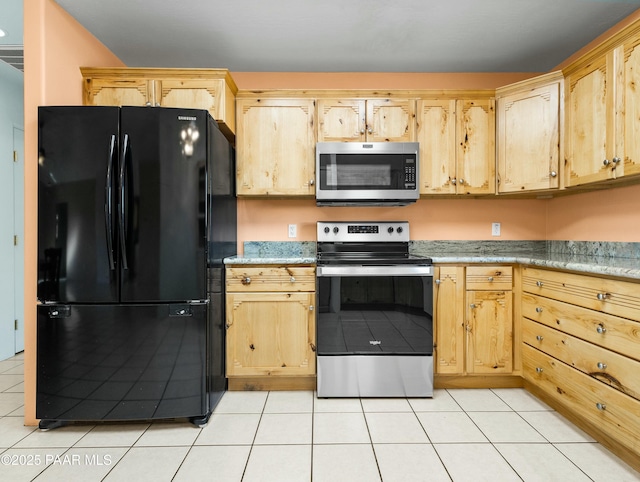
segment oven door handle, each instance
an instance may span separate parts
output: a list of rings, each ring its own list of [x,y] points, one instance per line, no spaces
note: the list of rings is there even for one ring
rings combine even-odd
[[[344,266],[317,266],[317,277],[339,276],[346,277],[364,276],[375,277],[404,276],[433,276],[433,266],[429,265],[385,265],[359,266],[348,265]]]

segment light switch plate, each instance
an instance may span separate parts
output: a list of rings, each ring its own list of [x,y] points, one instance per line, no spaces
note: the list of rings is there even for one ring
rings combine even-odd
[[[296,238],[297,236],[297,225],[295,224],[289,224],[288,227],[288,237],[291,238]]]
[[[492,236],[500,236],[501,234],[501,223],[492,223]]]

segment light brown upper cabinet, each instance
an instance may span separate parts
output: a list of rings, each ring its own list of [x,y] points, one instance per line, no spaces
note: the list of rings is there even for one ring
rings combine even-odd
[[[326,99],[320,98],[318,102],[318,141],[331,142],[365,141],[374,142],[413,142],[415,138],[415,100],[411,99],[384,98],[368,99]]]
[[[237,88],[227,69],[170,69],[138,68],[81,68],[84,81],[84,90],[83,101],[85,105],[142,106],[156,106],[204,109],[209,111],[227,137],[235,133],[235,96]]]
[[[417,101],[417,134],[416,139],[420,144],[420,193],[424,195],[429,194],[453,194],[474,195],[495,193],[495,99],[491,98],[461,99],[424,98]]]
[[[553,190],[560,188],[560,161],[562,154],[562,133],[560,128],[563,110],[562,100],[563,88],[563,77],[561,72],[555,72],[496,89],[497,143],[497,193],[510,193]]]
[[[640,93],[638,87],[640,80],[640,25],[632,25],[564,70],[566,78],[566,186],[573,186],[624,179],[640,174]]]
[[[314,122],[315,100],[306,98],[251,98],[237,98],[237,143],[236,147],[237,181],[237,196],[313,196],[315,192],[315,126]]]

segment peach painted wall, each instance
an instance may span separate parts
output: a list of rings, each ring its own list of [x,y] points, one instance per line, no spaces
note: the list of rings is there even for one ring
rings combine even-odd
[[[35,425],[36,319],[37,252],[37,105],[78,105],[82,103],[82,79],[79,66],[124,66],[122,62],[52,0],[24,0],[25,90],[24,94],[25,130],[25,294],[25,425]]]

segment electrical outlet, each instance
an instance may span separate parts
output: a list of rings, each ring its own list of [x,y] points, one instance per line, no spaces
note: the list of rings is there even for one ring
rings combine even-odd
[[[501,224],[499,223],[492,223],[492,236],[500,236],[501,234]]]
[[[289,224],[288,227],[288,237],[291,238],[296,238],[297,236],[297,225],[295,224]]]

